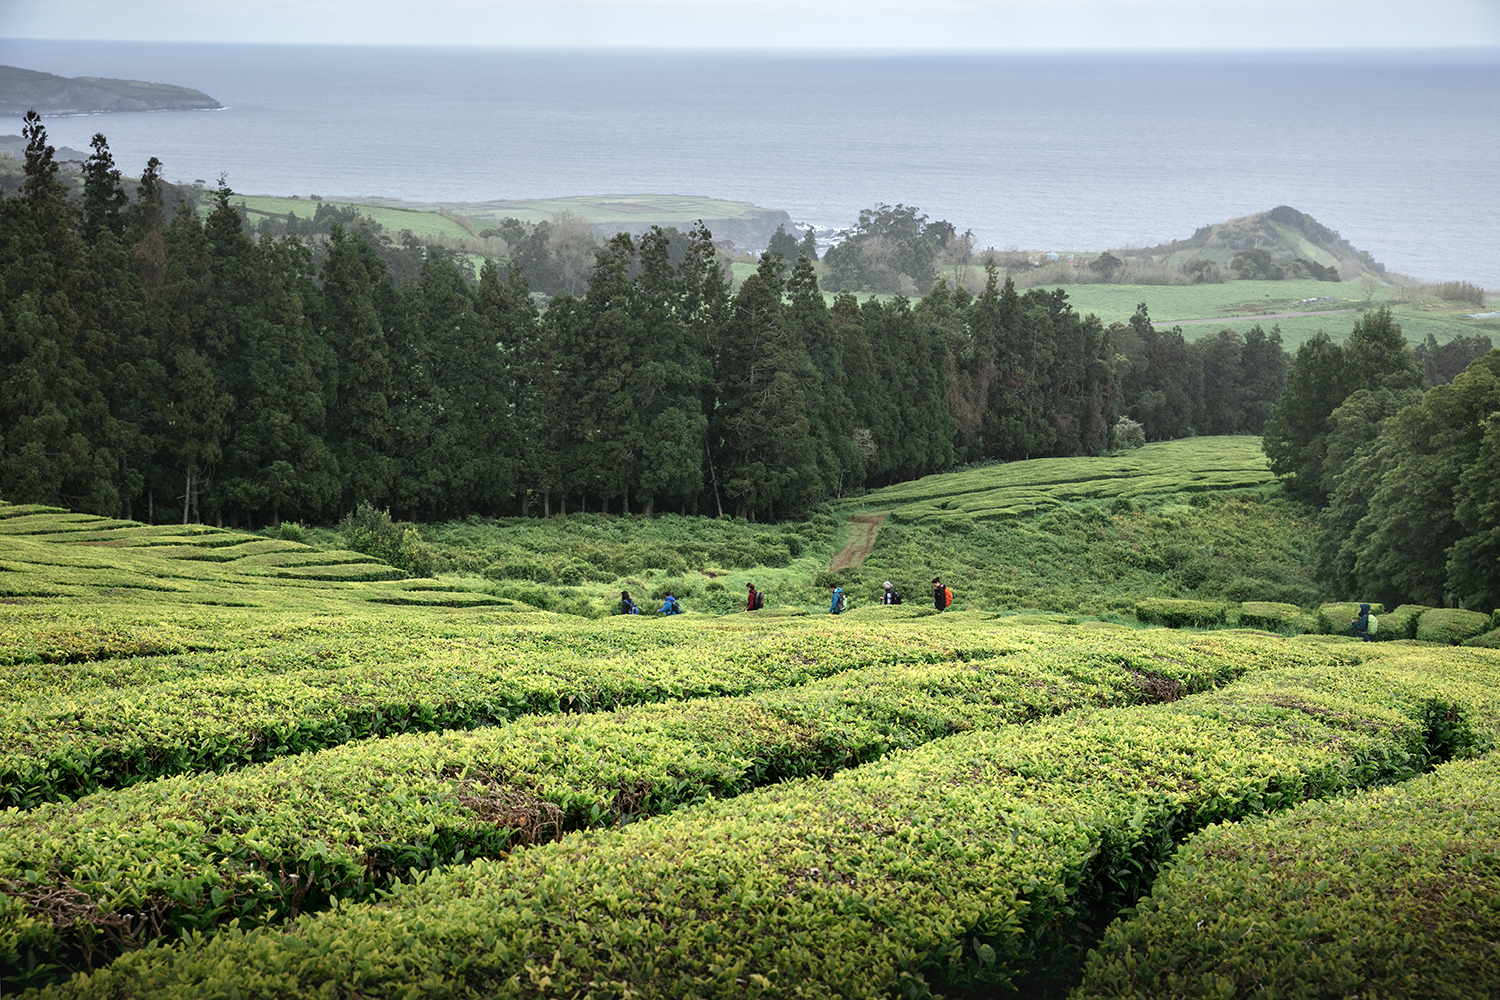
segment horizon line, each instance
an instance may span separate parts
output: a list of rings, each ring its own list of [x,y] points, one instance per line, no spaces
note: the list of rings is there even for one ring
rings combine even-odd
[[[962,46],[915,45],[907,47],[860,45],[716,45],[683,43],[642,44],[487,42],[312,41],[197,39],[107,38],[67,38],[31,36],[0,36],[0,46],[9,43],[216,45],[243,47],[292,47],[497,50],[551,52],[638,52],[643,51],[825,54],[834,55],[916,55],[1067,54],[1090,55],[1236,54],[1451,53],[1487,53],[1500,58],[1500,44],[1484,41],[1432,44],[1264,45],[1073,46],[1061,45]]]

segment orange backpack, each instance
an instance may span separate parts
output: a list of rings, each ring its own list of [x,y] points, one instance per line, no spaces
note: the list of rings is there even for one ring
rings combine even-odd
[[[944,589],[944,608],[951,606],[953,599],[953,593],[951,589],[945,586]]]

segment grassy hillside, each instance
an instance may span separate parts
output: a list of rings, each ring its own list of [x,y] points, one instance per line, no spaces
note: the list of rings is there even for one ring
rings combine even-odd
[[[407,230],[420,238],[447,237],[466,240],[473,236],[472,226],[432,211],[351,201],[327,199],[325,203],[341,207],[354,207],[360,214],[373,220],[395,235]],[[290,212],[305,220],[311,218],[321,202],[310,198],[235,195],[231,198],[233,204],[244,208],[249,222],[253,227],[261,218],[269,216],[285,216]]]
[[[1233,281],[1220,284],[1184,285],[1135,285],[1083,284],[1062,286],[1076,311],[1098,315],[1106,323],[1128,321],[1139,303],[1144,302],[1157,328],[1170,328],[1176,320],[1213,319],[1211,323],[1189,323],[1182,326],[1185,339],[1193,340],[1227,328],[1243,331],[1257,323],[1269,332],[1273,325],[1280,328],[1286,349],[1291,352],[1321,329],[1337,341],[1347,335],[1358,315],[1345,310],[1363,310],[1367,304],[1364,290],[1351,283],[1307,281]],[[1441,345],[1457,337],[1487,335],[1500,344],[1500,319],[1474,320],[1467,315],[1483,311],[1470,303],[1402,303],[1396,299],[1399,290],[1383,286],[1373,290],[1372,303],[1390,306],[1409,343],[1423,343],[1430,332]],[[1311,312],[1312,316],[1268,318],[1272,313]]]
[[[1180,267],[1192,260],[1204,259],[1226,267],[1237,252],[1259,248],[1269,251],[1272,261],[1283,262],[1301,259],[1338,270],[1346,282],[1365,272],[1384,276],[1385,270],[1366,253],[1357,250],[1346,240],[1311,217],[1288,206],[1280,206],[1272,210],[1201,227],[1192,237],[1152,248],[1152,256],[1169,267]]]
[[[1500,730],[1500,652],[1417,642],[1365,644],[1254,632],[1145,629],[1060,615],[859,606],[837,618],[786,602],[758,614],[583,618],[482,592],[512,571],[408,580],[355,553],[209,528],[141,525],[5,504],[0,507],[0,680],[11,697],[0,712],[0,842],[0,989],[47,988],[36,996],[320,996],[335,982],[366,996],[923,996],[1064,995],[1095,943],[1136,940],[1128,907],[1149,891],[1172,921],[1202,896],[1239,895],[1245,874],[1195,862],[1154,877],[1196,833],[1238,831],[1283,864],[1334,843],[1364,844],[1369,815],[1339,804],[1380,788],[1381,844],[1421,843],[1424,873],[1463,857],[1465,900],[1494,898],[1500,870],[1488,861],[1500,832],[1490,811],[1468,810],[1465,825],[1429,826],[1433,788],[1482,803],[1493,771],[1480,766]],[[898,528],[913,551],[942,543],[991,567],[1004,585],[1029,572],[1069,585],[1097,530],[1129,552],[1164,551],[1192,526],[1273,522],[1280,516],[1247,442],[1231,438],[1085,463],[1018,463],[968,471],[871,495],[888,514],[866,567]],[[449,563],[612,574],[707,584],[779,571],[791,587],[840,547],[848,507],[804,526],[591,517],[544,523],[467,522],[428,532]],[[1353,991],[1403,954],[1412,934],[1430,930],[1442,974],[1484,984],[1496,910],[1463,909],[1467,937],[1413,904],[1435,888],[1360,896],[1372,927],[1397,915],[1404,935],[1360,934]],[[1317,911],[1249,944],[1229,911],[1207,944],[1187,920],[1185,944],[1203,958],[1295,954],[1333,911]],[[1104,996],[1141,967],[1114,951],[1090,965],[1089,987]],[[985,547],[962,541],[998,529],[1024,529]]]
[[[659,601],[670,590],[692,610],[725,615],[742,609],[747,582],[768,593],[771,607],[802,614],[826,611],[830,585],[841,584],[856,607],[877,601],[886,578],[918,604],[927,600],[929,579],[940,574],[957,593],[959,607],[997,611],[1036,608],[1087,615],[1131,615],[1139,599],[1188,596],[1225,602],[1276,601],[1314,610],[1321,601],[1309,569],[1312,522],[1309,512],[1281,497],[1256,438],[1203,438],[1158,444],[1109,458],[1052,459],[992,465],[896,485],[817,513],[807,521],[760,525],[729,519],[576,515],[564,518],[472,519],[422,528],[446,584],[543,609],[595,617],[612,614],[624,589],[638,600]],[[861,561],[836,571],[829,568],[851,537],[850,517],[863,514],[886,515],[871,551]],[[339,545],[335,532],[325,529],[308,533],[319,545]]]
[[[887,577],[924,600],[932,577],[939,574],[965,607],[1034,608],[1090,614],[1131,613],[1140,600],[1150,597],[1195,598],[1225,602],[1274,601],[1312,608],[1320,601],[1311,570],[1311,513],[1281,496],[1255,438],[1205,438],[1151,445],[1113,458],[1053,459],[994,465],[889,487],[843,505],[841,512],[885,513],[887,517],[862,568],[841,573],[849,589],[873,594]]]
[[[563,212],[583,218],[600,238],[624,231],[639,235],[654,225],[673,227],[685,232],[704,220],[717,239],[729,239],[746,246],[763,246],[778,225],[790,225],[791,220],[783,210],[767,209],[748,203],[694,196],[631,194],[467,203],[431,203],[375,198],[328,198],[330,204],[357,206],[358,210],[394,232],[409,230],[421,238],[437,236],[465,239],[511,216],[525,223],[550,221]],[[253,223],[257,215],[272,214],[284,216],[289,210],[308,218],[318,202],[292,197],[235,195],[235,204],[245,204]]]

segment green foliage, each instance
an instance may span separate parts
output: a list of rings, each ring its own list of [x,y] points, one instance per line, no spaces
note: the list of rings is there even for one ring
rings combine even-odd
[[[55,995],[197,994],[220,988],[290,997],[357,980],[366,993],[484,991],[535,977],[536,992],[600,993],[621,980],[650,995],[745,995],[745,983],[865,996],[1061,992],[1106,924],[1149,890],[1157,870],[1192,832],[1410,777],[1439,761],[1482,753],[1494,742],[1500,665],[1486,649],[1285,638],[1220,630],[1195,635],[1078,620],[1076,610],[1190,595],[1223,611],[1214,589],[1293,580],[1306,519],[1268,487],[1212,488],[1215,478],[1243,475],[1233,438],[1145,447],[1108,475],[1110,459],[975,467],[949,479],[893,486],[874,548],[861,566],[824,572],[842,511],[775,528],[725,520],[587,516],[450,523],[433,534],[445,560],[472,559],[475,578],[400,580],[372,557],[193,525],[158,527],[0,504],[0,675],[11,698],[0,712],[0,774],[7,799],[28,808],[0,814],[0,964],[8,986],[44,983],[91,963],[98,971],[53,987]],[[974,608],[1053,589],[1069,615],[934,614],[920,596],[936,571]],[[677,553],[683,565],[569,586],[476,576],[486,566],[524,563],[583,578]],[[612,616],[622,578],[638,599],[667,588],[692,597],[684,617]],[[805,613],[829,578],[870,592],[840,618]],[[996,519],[976,512],[1030,490],[1048,497],[1035,512]],[[735,569],[689,565],[714,548],[785,563]],[[704,616],[742,606],[743,576],[775,596],[755,615]],[[882,578],[909,579],[907,607],[874,606]],[[1126,569],[1110,588],[1095,575],[1114,563]],[[364,573],[350,584],[316,577]]]
[[[1294,605],[1274,602],[1247,602],[1240,604],[1236,620],[1238,626],[1244,628],[1254,628],[1277,632],[1292,630],[1301,631],[1306,619],[1300,608]]]
[[[967,607],[1039,608],[1082,613],[1132,612],[1139,599],[1150,597],[1195,598],[1214,602],[1273,601],[1308,607],[1318,603],[1308,543],[1314,528],[1306,510],[1264,485],[1272,478],[1254,438],[1200,438],[1144,447],[1128,454],[1094,459],[1052,459],[985,466],[890,487],[860,498],[860,510],[889,512],[857,582],[875,599],[880,581],[891,579],[906,596],[925,593],[927,581],[938,574],[964,596]]]
[[[29,901],[65,895],[85,908],[69,925],[34,921],[23,911],[0,912],[0,936],[13,952],[31,952],[59,979],[93,948],[92,964],[122,948],[106,931],[134,908],[151,907],[164,934],[179,928],[209,931],[231,918],[249,926],[323,908],[331,899],[368,899],[420,869],[504,853],[579,829],[615,825],[807,774],[825,775],[959,732],[1012,725],[1090,705],[1142,704],[1212,687],[1258,666],[1253,651],[1118,635],[1119,645],[1106,656],[1047,623],[1011,620],[993,648],[971,650],[964,661],[870,667],[759,695],[663,704],[559,719],[544,715],[469,733],[409,735],[366,741],[225,774],[168,779],[89,798],[87,810],[63,803],[0,816],[0,883],[25,886],[16,893]],[[924,639],[978,634],[950,618],[924,627]],[[892,631],[890,620],[859,629],[872,636]]]
[[[1494,415],[1500,404],[1500,353],[1491,352],[1447,385],[1436,386],[1370,431],[1361,431],[1344,451],[1351,455],[1343,465],[1331,503],[1323,516],[1320,567],[1336,594],[1360,590],[1391,604],[1408,601],[1436,606],[1452,600],[1465,607],[1490,608],[1500,601],[1500,505],[1490,487],[1500,469],[1500,419]],[[1344,412],[1360,400],[1357,393],[1338,410]]]
[[[414,576],[432,577],[436,562],[434,554],[423,542],[414,525],[399,525],[392,521],[388,510],[377,511],[369,502],[362,501],[340,524],[339,529],[345,543],[350,549],[373,556]]]
[[[1383,641],[1404,639],[1409,640],[1416,639],[1420,619],[1425,612],[1432,610],[1425,605],[1399,605],[1392,611],[1381,613],[1379,631],[1371,638]]]
[[[1421,613],[1415,632],[1415,638],[1421,641],[1458,645],[1487,631],[1490,625],[1489,616],[1476,612],[1452,608],[1433,608]]]
[[[1463,645],[1489,649],[1500,649],[1500,627],[1465,640]]]
[[[1493,834],[1500,822],[1500,757],[1492,754],[1480,760],[1451,764],[1406,784],[1329,802],[1309,803],[1273,818],[1211,828],[1189,842],[1132,914],[1109,927],[1098,950],[1090,955],[1076,999],[1158,996],[1215,998],[1259,993],[1295,999],[1354,995],[1398,998],[1486,996],[1500,989],[1492,942],[1500,906],[1500,857]]]
[[[1350,665],[1289,648],[1290,660],[1227,688],[1162,705],[1102,710],[952,736],[828,778],[805,778],[513,854],[503,863],[479,861],[432,875],[380,905],[349,905],[299,921],[291,931],[267,927],[128,954],[105,969],[56,988],[57,996],[106,996],[125,986],[165,998],[236,983],[243,995],[303,996],[356,973],[370,994],[536,976],[540,989],[588,994],[629,977],[634,989],[660,996],[739,996],[754,975],[768,992],[814,989],[854,997],[1057,990],[1074,974],[1097,927],[1144,891],[1179,839],[1214,823],[1230,823],[1411,776],[1428,760],[1423,698],[1433,681],[1392,668],[1377,672],[1350,698]],[[1451,697],[1472,699],[1475,689],[1445,679]]]
[[[1203,628],[1224,624],[1227,612],[1225,605],[1203,601],[1163,598],[1150,598],[1136,604],[1135,613],[1141,621],[1173,628],[1191,626]]]

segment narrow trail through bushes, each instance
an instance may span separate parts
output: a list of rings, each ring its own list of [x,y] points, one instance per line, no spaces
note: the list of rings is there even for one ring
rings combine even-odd
[[[887,515],[881,513],[852,516],[849,520],[854,526],[849,540],[843,549],[834,556],[830,563],[830,570],[836,570],[859,567],[872,549],[877,532]]]

